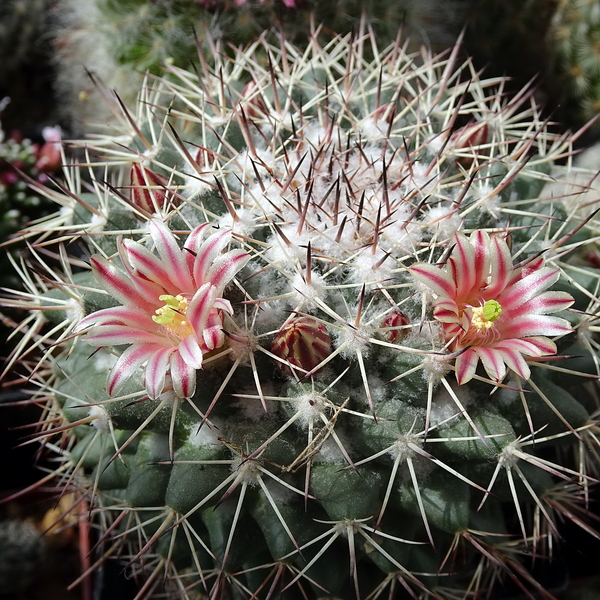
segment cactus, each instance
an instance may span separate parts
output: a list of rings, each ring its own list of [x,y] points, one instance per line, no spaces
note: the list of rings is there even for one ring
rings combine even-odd
[[[61,212],[29,228],[32,255],[18,267],[28,292],[5,300],[15,308],[32,309],[22,326],[25,335],[11,361],[29,369],[45,418],[38,436],[57,465],[45,478],[93,499],[91,517],[101,532],[96,565],[113,556],[125,561],[142,582],[138,598],[164,593],[183,598],[480,598],[512,580],[529,593],[545,591],[528,569],[557,545],[561,518],[571,519],[588,529],[586,501],[598,467],[597,341],[595,337],[599,273],[586,258],[599,228],[593,216],[581,214],[574,198],[542,195],[545,184],[569,177],[572,138],[555,136],[541,121],[530,89],[507,98],[502,79],[482,79],[469,62],[458,62],[459,47],[443,56],[407,54],[401,41],[380,49],[373,33],[359,33],[322,45],[313,37],[307,49],[260,40],[193,73],[167,63],[165,76],[148,79],[136,107],[126,111],[116,132],[82,142],[82,163],[66,169],[66,189],[54,193]],[[41,252],[55,239],[51,258]]]

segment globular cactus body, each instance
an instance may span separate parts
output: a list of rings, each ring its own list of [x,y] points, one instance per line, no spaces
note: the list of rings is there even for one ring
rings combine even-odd
[[[505,99],[501,80],[483,80],[453,52],[444,57],[406,55],[399,43],[380,51],[372,35],[359,35],[303,50],[260,42],[198,75],[173,67],[144,90],[138,110],[124,120],[124,131],[87,145],[88,160],[98,169],[93,194],[78,189],[76,177],[60,216],[28,232],[46,235],[50,226],[87,244],[94,275],[61,250],[65,272],[30,281],[31,300],[12,304],[37,307],[36,334],[50,320],[54,346],[35,373],[50,414],[44,440],[51,435],[54,415],[71,423],[57,476],[92,495],[106,553],[131,558],[134,571],[147,577],[140,596],[167,586],[175,597],[245,598],[360,597],[474,598],[489,593],[503,576],[519,579],[526,589],[542,589],[521,564],[521,552],[543,553],[557,536],[556,515],[583,514],[588,487],[596,472],[595,431],[597,362],[593,318],[599,273],[584,262],[577,236],[592,236],[595,228],[564,200],[540,195],[545,183],[569,171],[553,162],[570,153],[570,144],[541,127],[529,92]],[[103,185],[106,163],[116,171],[111,185]]]

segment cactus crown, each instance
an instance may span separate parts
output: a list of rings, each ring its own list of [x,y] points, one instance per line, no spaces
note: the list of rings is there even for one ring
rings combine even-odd
[[[10,302],[34,309],[20,355],[54,342],[32,372],[49,419],[41,439],[61,456],[56,478],[94,497],[96,522],[114,538],[103,537],[106,552],[129,559],[135,572],[150,573],[139,597],[157,590],[163,582],[183,597],[237,598],[308,597],[374,598],[396,593],[422,598],[477,597],[507,574],[527,589],[542,589],[521,563],[522,551],[549,549],[557,535],[556,516],[582,509],[596,462],[595,343],[592,336],[598,277],[578,249],[592,232],[566,199],[543,196],[544,185],[569,170],[554,163],[570,155],[570,139],[553,135],[541,121],[529,89],[507,99],[501,79],[482,80],[469,63],[458,63],[458,47],[444,56],[407,55],[400,41],[381,51],[373,35],[363,33],[300,49],[285,42],[275,46],[262,39],[229,58],[217,54],[213,67],[201,58],[197,73],[166,65],[164,77],[148,78],[135,111],[123,111],[123,129],[81,143],[84,159],[66,169],[67,188],[52,194],[62,206],[60,213],[28,230],[38,271],[21,270],[30,290]],[[53,263],[41,251],[52,231],[58,247]],[[70,249],[80,240],[94,272]],[[70,430],[63,443],[50,441]],[[573,363],[560,354],[580,356]]]

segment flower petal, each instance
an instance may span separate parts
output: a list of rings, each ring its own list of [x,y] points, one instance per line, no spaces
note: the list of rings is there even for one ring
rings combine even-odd
[[[453,277],[456,283],[455,298],[458,304],[465,302],[470,298],[474,290],[478,291],[486,281],[489,271],[489,260],[487,248],[489,237],[484,231],[474,231],[470,239],[458,232],[455,236],[456,243],[449,262],[452,266]]]
[[[232,280],[235,275],[248,261],[250,257],[244,250],[238,249],[226,253],[218,257],[212,264],[207,273],[207,280],[211,282],[217,289],[220,296],[226,285]]]
[[[104,326],[111,325],[121,325],[140,328],[140,329],[155,330],[156,326],[153,321],[149,318],[147,313],[134,307],[126,306],[118,306],[100,310],[84,317],[76,326],[75,332],[79,332],[91,325],[100,325]]]
[[[499,352],[503,360],[507,366],[525,380],[529,379],[530,375],[530,368],[520,352],[511,348],[506,348],[500,349],[496,348],[497,352]]]
[[[511,310],[511,318],[527,313],[534,314],[548,314],[567,309],[573,304],[574,300],[567,292],[555,291],[550,291],[542,293],[538,296],[531,299],[515,309]]]
[[[151,306],[128,278],[105,259],[97,255],[93,255],[90,260],[93,272],[99,284],[112,296],[124,304],[148,308],[151,308]]]
[[[124,351],[118,359],[112,369],[109,377],[107,390],[109,395],[117,393],[122,386],[148,358],[160,348],[160,347],[149,344],[134,345]]]
[[[230,242],[232,234],[231,230],[226,229],[212,234],[202,245],[198,251],[194,264],[193,273],[194,279],[197,284],[201,284],[209,280],[208,273],[211,266],[217,257]]]
[[[196,387],[196,370],[188,364],[185,361],[180,354],[176,353],[171,357],[171,378],[174,390],[178,397],[185,398],[190,398],[194,394]]]
[[[560,273],[558,270],[547,267],[543,267],[531,273],[502,292],[497,298],[497,300],[505,310],[510,310],[521,305],[545,290],[558,280]]]
[[[164,389],[166,376],[170,360],[171,355],[175,352],[175,348],[171,347],[161,348],[152,354],[148,361],[145,372],[145,384],[146,390],[150,398],[154,399],[158,398]]]
[[[212,350],[221,346],[224,342],[224,335],[222,331],[222,324],[217,326],[208,327],[204,329],[203,334],[204,343],[208,349]]]
[[[203,361],[203,353],[201,348],[195,335],[189,335],[178,345],[178,351],[184,361],[190,368],[197,369],[201,369]]]
[[[157,219],[150,220],[150,233],[160,256],[166,265],[170,273],[171,280],[182,290],[187,290],[191,289],[193,285],[188,267],[182,251],[179,247],[174,236],[167,226],[161,221]]]
[[[491,245],[490,252],[490,266],[491,270],[490,283],[485,292],[486,299],[495,299],[505,289],[509,282],[512,275],[512,257],[510,251],[504,239],[497,236],[493,236],[490,241]]]
[[[490,378],[498,382],[502,381],[506,374],[506,368],[501,353],[494,348],[482,347],[474,347],[473,349],[480,358],[485,369]]]
[[[470,381],[475,374],[476,368],[479,361],[479,356],[472,349],[468,349],[458,356],[455,363],[456,377],[458,384],[462,385]]]
[[[420,263],[409,268],[409,270],[413,277],[430,288],[433,292],[442,297],[454,298],[456,294],[456,287],[451,277],[437,266],[425,263]]]
[[[213,307],[214,302],[217,297],[217,289],[208,281],[197,291],[189,305],[187,311],[186,316],[189,323],[195,331],[198,338],[202,339],[202,333],[207,323],[209,315]]]
[[[189,272],[193,274],[194,272],[194,264],[201,247],[202,241],[207,230],[211,227],[211,223],[207,222],[200,225],[193,230],[192,231],[184,244],[184,258],[188,267]]]
[[[564,335],[572,332],[572,328],[569,322],[562,318],[544,315],[529,314],[525,314],[512,319],[508,323],[503,323],[500,329],[503,338],[527,338],[533,336],[555,336]]]
[[[554,354],[556,353],[556,345],[550,339],[543,337],[533,337],[525,339],[505,339],[499,342],[496,346],[496,348],[501,350],[508,349],[519,352],[527,356],[533,357],[537,357]]]
[[[162,294],[170,292],[173,287],[180,289],[176,280],[172,278],[173,270],[167,267],[161,260],[161,259],[140,244],[134,241],[125,239],[122,243],[124,251],[127,257],[127,261],[132,268],[135,278],[146,283],[156,297]]]
[[[92,345],[101,346],[152,343],[159,345],[163,345],[168,343],[167,338],[162,338],[155,332],[140,330],[135,327],[116,325],[99,325],[93,327],[85,336],[84,341]]]

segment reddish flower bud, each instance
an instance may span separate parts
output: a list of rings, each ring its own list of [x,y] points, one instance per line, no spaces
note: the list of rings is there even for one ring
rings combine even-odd
[[[198,166],[202,169],[210,170],[211,166],[211,159],[213,159],[213,153],[212,151],[202,147],[199,147],[195,159]]]
[[[278,364],[283,370],[290,374],[294,372],[300,377],[318,367],[332,352],[331,339],[325,326],[312,317],[294,317],[286,322],[275,336],[271,346],[271,351],[278,357],[288,362],[289,366],[278,362]],[[289,365],[299,367],[302,371],[293,368]]]
[[[246,116],[251,119],[256,117],[261,113],[265,113],[267,109],[265,104],[259,92],[257,92],[257,84],[252,80],[245,85],[242,91],[242,98],[241,105]]]
[[[600,269],[600,253],[596,251],[588,253],[587,257],[589,265],[596,269]]]
[[[402,341],[408,331],[407,327],[410,323],[409,318],[402,312],[395,308],[393,311],[389,312],[381,323],[382,333],[383,337],[389,342],[394,343]]]
[[[132,203],[150,214],[154,214],[164,205],[166,194],[167,178],[135,163],[132,167],[130,173],[130,199]]]
[[[457,150],[462,150],[467,149],[485,144],[488,140],[489,130],[487,123],[473,123],[459,129],[452,135],[450,143],[453,148]],[[465,156],[457,158],[457,162],[467,168],[470,167],[473,161],[472,157]]]

